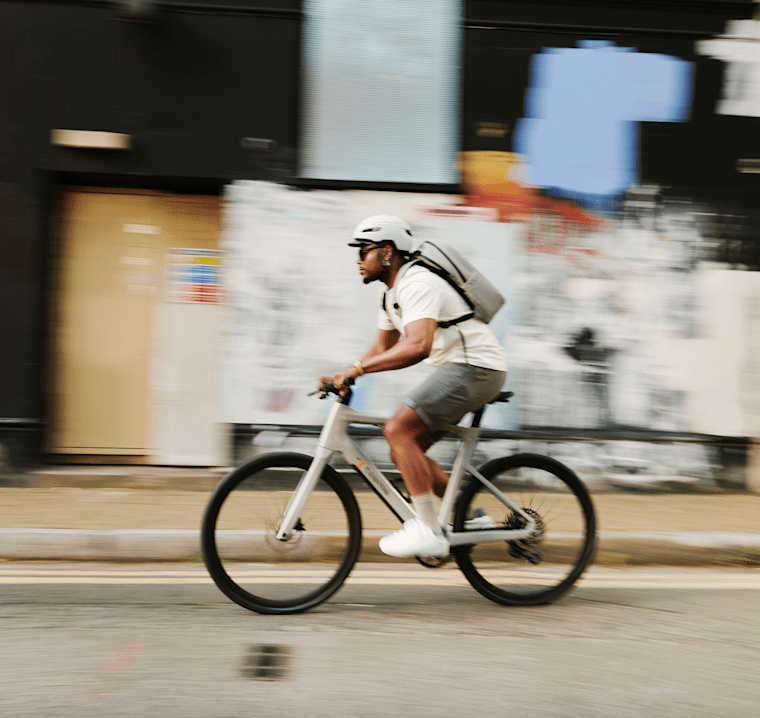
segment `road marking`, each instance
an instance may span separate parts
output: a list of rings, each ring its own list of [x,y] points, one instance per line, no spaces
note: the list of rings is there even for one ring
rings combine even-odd
[[[213,584],[205,568],[197,567],[183,569],[139,568],[131,569],[104,567],[100,568],[58,567],[39,567],[0,565],[0,584],[11,585],[37,584],[106,585],[194,585]],[[669,589],[706,590],[760,590],[760,572],[756,569],[716,571],[671,569],[657,570],[615,569],[592,569],[578,581],[578,587],[593,588]],[[347,581],[347,585],[470,586],[458,569],[448,568],[430,571],[416,565],[403,568],[361,567],[355,568]],[[331,572],[319,567],[301,566],[291,569],[283,567],[245,566],[234,572],[235,578],[243,583],[283,584],[288,583],[318,584],[331,577]],[[514,570],[495,569],[487,574],[487,578],[496,584],[515,582],[540,585],[552,580],[557,581],[562,575],[550,569]]]

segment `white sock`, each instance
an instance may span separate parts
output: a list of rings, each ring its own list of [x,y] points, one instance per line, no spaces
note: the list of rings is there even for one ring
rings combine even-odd
[[[420,519],[432,529],[435,534],[442,535],[442,529],[438,521],[436,502],[433,492],[430,491],[423,494],[411,497],[414,508]]]

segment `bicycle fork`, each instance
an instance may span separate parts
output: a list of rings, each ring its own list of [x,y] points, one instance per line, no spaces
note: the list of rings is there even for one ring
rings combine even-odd
[[[319,446],[315,453],[315,457],[306,473],[302,477],[289,501],[281,520],[275,538],[280,541],[289,541],[311,493],[314,489],[325,468],[331,459],[333,451]]]

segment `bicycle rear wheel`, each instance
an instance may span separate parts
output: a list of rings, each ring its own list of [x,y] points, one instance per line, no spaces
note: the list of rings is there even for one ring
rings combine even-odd
[[[478,471],[512,501],[536,520],[537,529],[528,539],[484,543],[455,547],[453,553],[460,568],[471,585],[486,598],[504,605],[536,605],[551,602],[569,590],[593,560],[596,542],[596,518],[591,498],[584,484],[569,468],[548,457],[532,454],[520,454],[487,462]],[[464,531],[465,517],[480,509],[493,518],[499,528],[520,528],[526,523],[524,518],[498,500],[490,489],[473,477],[463,490],[455,511],[454,531]]]
[[[247,609],[261,613],[274,614],[296,613],[316,606],[337,591],[348,576],[358,557],[361,545],[361,519],[356,499],[346,483],[335,470],[327,465],[310,496],[294,532],[287,542],[278,541],[275,535],[285,509],[298,483],[311,464],[313,457],[292,453],[275,453],[256,458],[235,469],[221,481],[213,493],[203,517],[201,536],[203,559],[212,578],[226,596]]]

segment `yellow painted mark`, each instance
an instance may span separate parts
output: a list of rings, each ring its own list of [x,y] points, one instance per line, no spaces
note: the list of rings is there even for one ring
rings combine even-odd
[[[213,583],[205,570],[83,569],[73,567],[27,568],[0,567],[0,584],[159,585],[208,585]],[[735,573],[730,575],[677,573],[663,574],[625,571],[597,573],[592,570],[577,583],[581,588],[724,590],[760,590],[760,572]],[[355,570],[346,583],[355,585],[468,587],[465,577],[456,570],[426,571],[412,567],[408,569],[384,569],[372,568]],[[234,579],[242,583],[281,584],[318,584],[327,580],[333,573],[318,567],[245,566],[231,572]],[[524,571],[493,570],[487,577],[496,584],[542,585],[559,579],[558,574]]]

